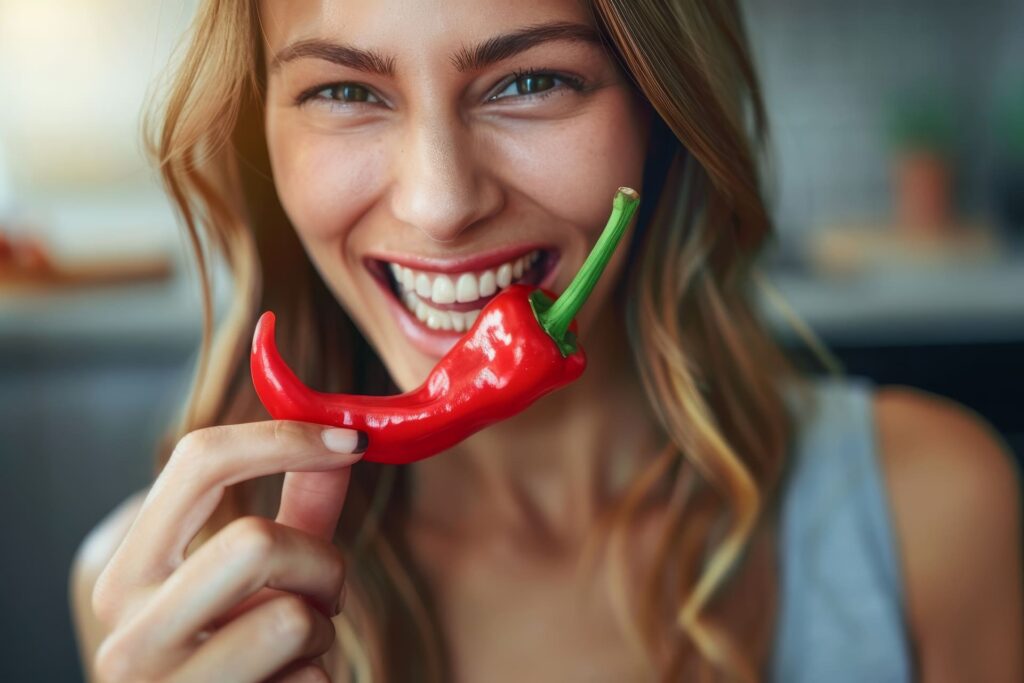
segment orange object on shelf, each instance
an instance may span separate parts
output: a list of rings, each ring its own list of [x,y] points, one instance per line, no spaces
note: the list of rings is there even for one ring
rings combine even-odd
[[[958,227],[953,224],[952,189],[952,170],[949,162],[943,155],[925,150],[917,151],[905,151],[894,159],[893,176],[896,226],[911,233],[926,236],[940,236]]]
[[[898,225],[864,224],[830,225],[812,234],[809,244],[809,254],[812,268],[824,276],[850,276],[870,271],[889,270],[954,268],[991,262],[1000,256],[1000,244],[993,230],[988,225],[959,223],[948,226],[941,232],[929,233]]]
[[[0,292],[36,292],[75,287],[83,287],[165,279],[173,274],[173,263],[169,256],[154,256],[113,259],[75,263],[63,263],[52,258],[45,244],[36,237],[12,237],[0,231]]]

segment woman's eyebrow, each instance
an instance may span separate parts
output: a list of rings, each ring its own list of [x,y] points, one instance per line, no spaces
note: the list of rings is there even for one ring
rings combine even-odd
[[[515,31],[490,38],[470,48],[464,47],[450,57],[451,64],[460,72],[476,70],[513,56],[540,44],[553,41],[579,42],[600,46],[603,42],[600,33],[588,25],[566,22],[553,22],[524,27]],[[318,38],[296,41],[277,52],[270,64],[269,70],[272,74],[285,63],[304,58],[315,58],[360,71],[390,77],[394,77],[396,60],[394,56]]]

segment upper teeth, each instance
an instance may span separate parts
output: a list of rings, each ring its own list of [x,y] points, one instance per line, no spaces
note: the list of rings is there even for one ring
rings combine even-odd
[[[540,255],[540,250],[535,250],[525,255],[492,269],[450,275],[412,269],[393,263],[389,264],[395,279],[404,293],[413,293],[421,300],[428,300],[437,304],[449,304],[457,302],[472,302],[484,297],[489,297],[499,289],[509,286],[513,280],[520,278],[527,269],[536,262]]]

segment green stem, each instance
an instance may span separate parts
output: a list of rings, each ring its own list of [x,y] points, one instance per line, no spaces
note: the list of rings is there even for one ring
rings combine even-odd
[[[574,335],[566,333],[572,321],[589,296],[612,256],[639,204],[639,194],[631,188],[621,186],[616,192],[610,217],[600,237],[581,268],[567,288],[553,303],[537,289],[530,297],[540,324],[559,346],[565,357],[576,350]]]

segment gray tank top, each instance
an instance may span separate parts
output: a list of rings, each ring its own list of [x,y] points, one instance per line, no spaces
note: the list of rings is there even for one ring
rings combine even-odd
[[[795,441],[791,468],[782,492],[779,525],[780,603],[771,667],[771,680],[777,683],[892,683],[910,681],[912,674],[905,620],[903,582],[876,444],[872,405],[872,381],[859,377],[815,379],[816,411],[802,418],[802,425]]]

